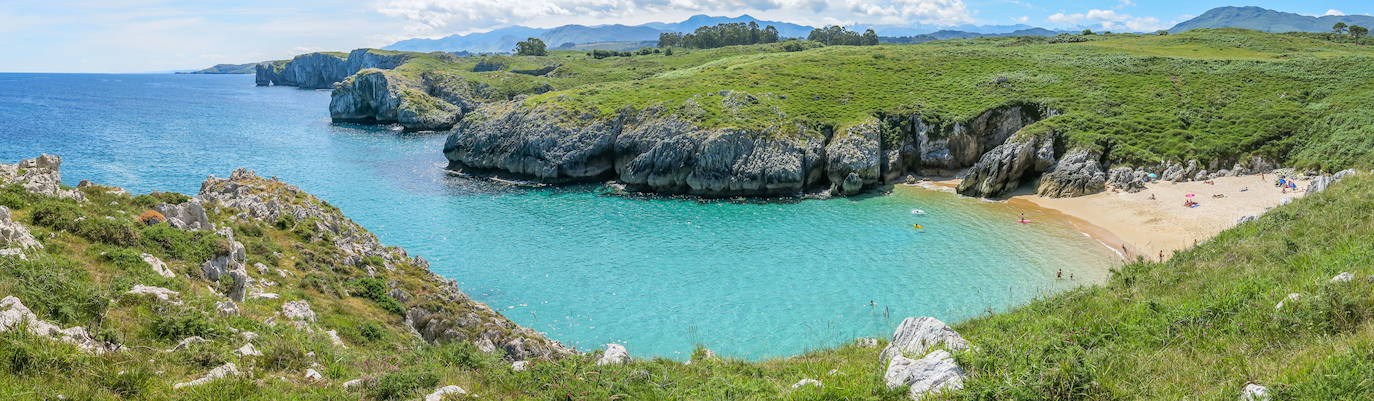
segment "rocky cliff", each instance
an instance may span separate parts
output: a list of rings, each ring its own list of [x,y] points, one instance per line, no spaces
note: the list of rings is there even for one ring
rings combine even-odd
[[[729,128],[705,128],[674,113],[653,107],[643,110],[624,109],[605,119],[575,113],[547,103],[527,106],[512,102],[483,107],[455,127],[444,149],[453,170],[481,174],[508,174],[552,183],[615,180],[636,191],[704,196],[794,196],[809,193],[849,195],[902,180],[907,174],[936,173],[974,166],[983,154],[1003,144],[1020,130],[1048,113],[1035,105],[1015,104],[994,108],[968,121],[944,123],[927,119],[920,115],[877,116],[865,122],[836,130],[828,127],[782,126],[761,130]],[[721,94],[722,103],[750,95],[733,92]]]
[[[258,86],[293,86],[305,89],[324,89],[333,88],[334,84],[364,69],[374,68],[381,69],[394,69],[407,61],[413,56],[401,53],[394,54],[378,52],[371,49],[357,49],[342,57],[331,53],[312,53],[300,55],[285,63],[270,62],[258,64],[255,68],[256,82]]]
[[[339,83],[331,95],[330,114],[334,122],[377,124],[398,124],[408,131],[433,131],[450,129],[464,114],[477,106],[477,99],[485,95],[483,85],[472,83],[455,75],[428,71],[415,79],[392,71],[378,69],[365,69]]]

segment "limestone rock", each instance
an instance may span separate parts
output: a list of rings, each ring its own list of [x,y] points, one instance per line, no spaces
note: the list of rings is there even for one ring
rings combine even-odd
[[[855,338],[855,344],[860,347],[867,348],[875,347],[879,344],[879,340],[875,338]]]
[[[16,165],[6,165],[0,164],[0,184],[8,183],[21,185],[27,191],[47,196],[58,197],[79,200],[85,200],[85,196],[78,190],[62,188],[60,170],[61,158],[57,156],[44,154],[36,158],[23,160]]]
[[[1014,138],[984,154],[970,170],[957,188],[957,192],[965,196],[982,197],[991,197],[1003,195],[1019,187],[1023,178],[1030,174],[1043,172],[1055,166],[1057,162],[1054,152],[1054,147],[1058,135],[1050,134],[1039,136],[1029,136],[1021,138]]]
[[[968,349],[968,342],[951,328],[939,320],[931,317],[909,317],[900,324],[894,333],[891,341],[885,349],[880,353],[880,359],[887,360],[898,355],[924,355],[931,349],[940,347],[956,351]]]
[[[163,203],[154,206],[153,209],[167,217],[167,222],[172,226],[179,229],[190,230],[214,230],[214,226],[209,221],[209,219],[203,206],[199,200],[193,198],[185,202],[178,204]]]
[[[362,70],[371,68],[384,69],[394,69],[407,61],[413,56],[406,54],[383,54],[367,49],[358,49],[349,53],[346,58],[326,53],[311,53],[299,55],[284,64],[262,63],[255,67],[257,86],[293,86],[308,89],[330,89],[336,83]]]
[[[347,348],[347,346],[344,342],[339,336],[336,330],[329,330],[324,333],[330,338],[332,345],[342,348]]]
[[[424,399],[424,401],[443,401],[451,395],[463,395],[467,394],[467,391],[456,385],[450,385],[448,386],[442,387],[427,395]]]
[[[323,376],[319,372],[312,368],[307,368],[303,375],[303,378],[308,381],[320,381],[324,380]]]
[[[141,295],[150,295],[155,297],[162,301],[168,302],[174,304],[180,304],[181,302],[175,298],[179,297],[179,293],[175,291],[165,288],[141,285],[136,285],[126,294]]]
[[[825,149],[827,160],[826,167],[830,182],[839,184],[844,195],[853,195],[859,192],[866,186],[870,186],[877,183],[881,177],[881,133],[876,122],[871,122],[848,128],[843,134],[838,134]]]
[[[239,310],[236,304],[233,301],[227,300],[223,301],[217,302],[215,308],[218,313],[223,316],[227,316],[234,315],[238,314]]]
[[[10,210],[4,206],[0,206],[0,246],[13,247],[20,250],[33,249],[40,249],[44,247],[34,238],[26,227],[20,223],[12,220]]]
[[[213,369],[204,376],[191,381],[173,384],[173,389],[179,389],[187,387],[202,385],[213,381],[228,377],[240,375],[235,364],[231,363],[227,363],[219,367]]]
[[[330,106],[331,119],[335,122],[348,122],[378,124],[398,124],[408,131],[436,131],[449,129],[460,119],[465,110],[464,105],[474,104],[470,97],[458,95],[458,100],[444,99],[433,96],[435,85],[460,81],[456,86],[461,89],[470,87],[461,78],[455,77],[439,79],[431,78],[440,73],[426,73],[418,80],[383,70],[372,69],[362,71],[342,81],[333,91]]]
[[[518,372],[527,370],[529,366],[529,361],[516,361],[511,364],[511,369]]]
[[[227,296],[236,302],[242,302],[251,285],[251,279],[248,275],[245,265],[246,254],[244,246],[234,239],[233,230],[229,227],[225,227],[216,233],[228,239],[230,249],[228,254],[219,255],[201,264],[204,277],[211,282],[219,281],[221,277],[228,277],[233,280]]]
[[[140,256],[142,260],[150,266],[158,275],[168,278],[175,278],[176,274],[167,267],[167,264],[155,256],[147,253],[142,253]]]
[[[1238,219],[1236,223],[1237,225],[1246,223],[1256,221],[1258,220],[1258,216],[1252,215],[1246,215]]]
[[[605,351],[595,364],[598,365],[621,364],[627,363],[631,360],[627,350],[622,346],[618,344],[607,344]]]
[[[251,343],[246,343],[245,345],[236,350],[236,354],[243,356],[262,356],[263,354]]]
[[[93,338],[84,328],[79,326],[63,329],[55,324],[41,320],[33,313],[17,298],[13,296],[8,296],[0,300],[0,332],[4,332],[17,327],[22,323],[26,324],[29,332],[35,335],[46,337],[72,344],[85,351],[100,354],[111,351],[110,346]]]
[[[282,312],[285,317],[291,320],[306,323],[314,323],[316,320],[316,315],[310,307],[308,302],[301,300],[299,301],[292,301],[284,303],[282,307]]]
[[[1242,401],[1269,401],[1271,397],[1267,387],[1253,383],[1247,383],[1241,392],[1239,399]]]
[[[193,336],[185,338],[181,341],[174,347],[165,352],[175,352],[180,351],[186,349],[195,344],[208,342],[204,338],[197,336]]]
[[[1143,174],[1138,175],[1135,170],[1129,167],[1117,167],[1109,170],[1107,174],[1107,185],[1122,191],[1133,192],[1137,192],[1145,189],[1146,187],[1143,180],[1144,176]]]
[[[23,249],[15,248],[0,248],[0,257],[6,257],[13,256],[18,258],[21,260],[28,260],[24,253]]]
[[[1328,281],[1331,283],[1344,283],[1352,281],[1355,277],[1354,273],[1346,272],[1342,272]]]
[[[927,395],[939,393],[948,390],[962,389],[965,373],[957,364],[949,353],[943,350],[936,350],[919,359],[910,359],[900,355],[895,356],[890,360],[884,376],[885,383],[890,390],[903,386],[909,386],[908,395],[912,400],[919,400]]]
[[[1330,176],[1321,176],[1314,179],[1310,182],[1306,190],[1308,194],[1325,191],[1331,185],[1339,181],[1344,178],[1358,173],[1358,171],[1353,169],[1347,169]]]
[[[1292,302],[1300,300],[1303,294],[1297,293],[1289,293],[1284,300],[1276,304],[1275,309],[1281,311],[1287,302]]]
[[[349,389],[362,385],[365,381],[361,379],[353,379],[342,383],[342,387]]]
[[[818,388],[823,387],[823,383],[819,380],[807,378],[808,379],[803,379],[791,385],[791,389],[798,389],[805,386],[814,386]]]
[[[1086,149],[1072,149],[1047,172],[1041,178],[1037,193],[1042,196],[1056,198],[1081,196],[1100,192],[1105,189],[1106,181],[1106,176],[1099,163],[1100,153]]]

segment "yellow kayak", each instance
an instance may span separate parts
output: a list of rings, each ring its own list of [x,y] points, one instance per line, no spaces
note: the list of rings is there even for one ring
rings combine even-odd
[[[922,225],[918,224],[912,224],[913,228],[918,229],[924,229],[924,227]]]

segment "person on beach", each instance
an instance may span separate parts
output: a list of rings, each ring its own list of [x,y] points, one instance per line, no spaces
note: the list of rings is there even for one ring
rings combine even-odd
[[[1164,258],[1164,251],[1162,250],[1160,250],[1158,255],[1159,261],[1161,261],[1162,262]]]
[[[1062,269],[1058,269],[1056,275],[1056,279],[1061,279],[1063,278],[1063,274]]]

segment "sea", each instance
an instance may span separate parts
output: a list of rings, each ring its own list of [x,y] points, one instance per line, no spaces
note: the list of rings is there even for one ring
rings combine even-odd
[[[255,86],[252,75],[94,74],[0,74],[0,164],[45,154],[61,155],[64,184],[73,186],[81,180],[122,187],[132,192],[173,191],[194,195],[207,175],[226,176],[239,167],[282,179],[330,202],[388,243],[430,260],[434,272],[457,281],[462,290],[516,322],[580,350],[598,349],[609,343],[621,343],[635,356],[686,360],[697,345],[727,356],[751,360],[792,356],[849,342],[860,337],[888,337],[905,316],[931,316],[953,323],[1004,310],[1077,286],[1101,284],[1118,261],[1111,250],[1067,223],[1045,213],[930,189],[903,187],[854,198],[819,200],[704,199],[622,195],[602,185],[535,187],[449,176],[441,149],[447,133],[407,133],[387,127],[332,124],[328,115],[329,91]],[[1034,223],[1017,223],[1024,212]]]

